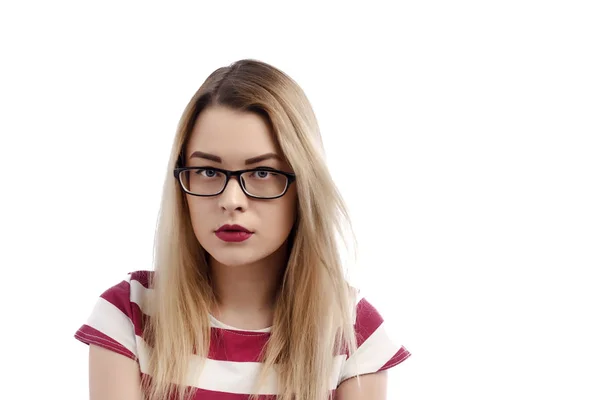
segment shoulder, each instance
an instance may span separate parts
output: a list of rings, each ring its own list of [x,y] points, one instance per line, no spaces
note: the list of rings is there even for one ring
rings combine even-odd
[[[153,272],[141,270],[128,273],[121,281],[106,289],[98,298],[87,320],[78,330],[75,335],[77,339],[87,344],[94,344],[124,355],[130,358],[137,359],[138,355],[137,348],[138,338],[142,337],[145,318],[148,312],[149,296],[151,291],[150,284]]]
[[[355,329],[357,341],[361,342],[356,344],[359,346],[375,332],[382,325],[384,321],[382,316],[372,303],[364,297],[358,297],[356,307]]]
[[[392,333],[387,320],[369,300],[359,294],[356,298],[355,319],[354,325],[357,348],[355,352],[347,356],[339,383],[351,377],[386,370],[406,360],[411,354],[401,343],[401,338]]]
[[[123,280],[104,291],[99,297],[118,309],[130,318],[134,317],[133,311],[144,311],[147,307],[150,288],[150,283],[153,276],[153,271],[140,270],[127,273]]]
[[[354,302],[354,313],[353,317],[357,343],[358,347],[375,332],[381,327],[384,322],[383,317],[377,309],[357,287],[351,287],[352,299]]]

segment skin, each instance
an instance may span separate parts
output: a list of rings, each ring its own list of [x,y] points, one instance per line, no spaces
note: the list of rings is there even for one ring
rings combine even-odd
[[[140,371],[137,362],[120,354],[95,345],[90,345],[89,354],[89,388],[90,400],[142,400],[143,398],[140,386]]]
[[[387,400],[387,371],[384,370],[376,373],[361,375],[360,378],[360,386],[359,388],[357,378],[352,378],[342,382],[336,391],[335,400]]]
[[[214,288],[218,303],[213,312],[217,318],[226,324],[243,329],[261,329],[271,325],[274,296],[281,272],[285,266],[287,258],[287,239],[295,222],[297,197],[296,186],[294,182],[282,198],[266,200],[251,198],[245,195],[236,179],[232,177],[222,195],[211,197],[186,196],[192,224],[197,240],[208,253]],[[286,164],[267,123],[263,118],[253,113],[236,111],[225,107],[215,106],[203,110],[193,128],[186,150],[186,165],[215,167],[231,170],[238,170],[259,167],[269,167],[292,173],[291,168]],[[239,224],[254,233],[248,240],[238,243],[224,242],[215,235],[215,231],[224,224]],[[245,160],[270,153],[278,155],[281,159],[270,159],[247,165]],[[196,151],[221,157],[221,162],[199,157],[191,157]]]
[[[208,253],[214,288],[219,303],[212,312],[214,316],[226,324],[243,329],[261,329],[272,325],[274,294],[287,259],[287,240],[296,218],[297,194],[294,182],[283,197],[271,200],[252,199],[245,195],[236,179],[232,177],[222,195],[211,197],[186,196],[194,233],[198,241]],[[218,106],[204,109],[193,127],[186,151],[186,166],[209,166],[232,170],[247,169],[262,166],[270,167],[287,172],[292,172],[290,167],[284,161],[267,123],[258,115]],[[90,400],[139,400],[143,398],[140,388],[140,371],[137,362],[122,355],[90,344]],[[336,392],[336,400],[386,400],[387,374],[383,372],[361,376],[361,391],[355,379],[348,379],[340,385]],[[240,243],[228,243],[221,240],[215,235],[215,231],[224,224],[239,224],[253,232],[252,238]],[[279,155],[282,159],[269,159],[246,166],[245,160],[267,153]],[[190,156],[197,151],[221,157],[221,162]]]

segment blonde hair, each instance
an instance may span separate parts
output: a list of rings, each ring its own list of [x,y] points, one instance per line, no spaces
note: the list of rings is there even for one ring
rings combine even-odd
[[[209,313],[215,300],[211,285],[206,254],[194,236],[185,196],[172,173],[184,149],[198,115],[207,107],[218,105],[260,114],[266,118],[287,161],[297,176],[298,218],[291,234],[289,259],[278,292],[270,337],[262,353],[263,368],[256,385],[257,392],[270,368],[276,367],[279,391],[278,400],[328,400],[335,355],[352,353],[356,348],[354,328],[356,295],[346,278],[341,259],[339,238],[346,244],[355,241],[346,207],[326,166],[322,141],[316,118],[307,98],[296,82],[283,72],[263,62],[254,60],[240,60],[228,66],[217,69],[204,82],[187,105],[179,122],[171,153],[163,194],[155,240],[152,316],[147,320],[143,336],[149,346],[148,373],[142,381],[149,400],[161,400],[175,394],[182,399],[196,390],[184,391],[189,357],[193,352],[205,359],[208,354],[210,339]]]

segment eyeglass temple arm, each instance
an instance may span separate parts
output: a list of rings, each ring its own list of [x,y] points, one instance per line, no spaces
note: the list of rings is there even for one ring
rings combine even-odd
[[[176,169],[179,168],[183,167],[185,165],[184,163],[183,150],[182,150],[179,155],[178,159],[176,161],[173,172],[175,177],[177,178],[178,176]]]

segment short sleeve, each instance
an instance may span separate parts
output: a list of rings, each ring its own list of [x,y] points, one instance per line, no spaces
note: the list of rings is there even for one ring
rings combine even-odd
[[[136,328],[134,324],[135,317],[131,299],[131,274],[126,279],[105,291],[98,299],[88,319],[75,333],[75,338],[88,345],[93,344],[126,356],[137,361],[138,357],[136,341]]]
[[[357,350],[349,357],[345,361],[339,378],[338,385],[342,383],[343,381],[355,376],[377,372],[391,368],[399,364],[408,358],[411,354],[404,346],[399,344],[397,337],[390,337],[385,321],[375,307],[364,298],[361,298],[357,305],[356,312],[355,331],[357,343]]]

